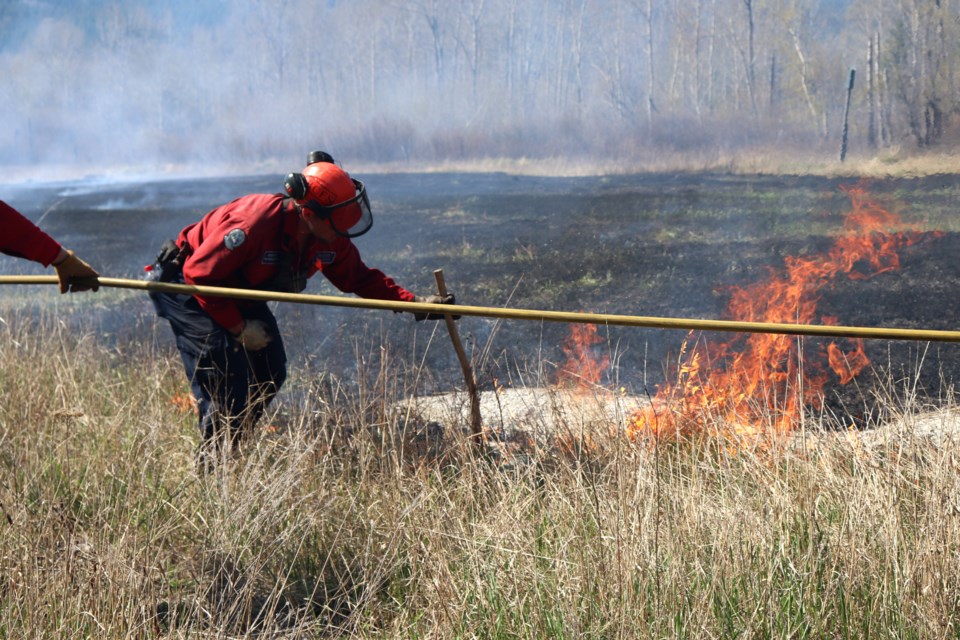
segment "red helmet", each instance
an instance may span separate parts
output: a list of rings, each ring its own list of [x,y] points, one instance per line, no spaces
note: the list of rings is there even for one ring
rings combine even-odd
[[[288,174],[284,184],[287,193],[301,205],[311,210],[318,216],[329,221],[331,226],[338,235],[353,238],[365,233],[372,227],[372,213],[363,183],[350,177],[344,170],[334,164],[320,161],[309,164],[301,174]]]

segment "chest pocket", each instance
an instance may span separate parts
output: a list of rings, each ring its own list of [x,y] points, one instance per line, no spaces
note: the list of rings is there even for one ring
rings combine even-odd
[[[306,287],[309,272],[299,270],[295,256],[292,252],[277,252],[277,272],[272,278],[260,285],[261,289],[272,291],[295,293],[301,293]]]
[[[336,251],[319,251],[316,255],[314,262],[314,264],[318,265],[328,265],[333,264],[336,258]]]
[[[266,251],[260,260],[264,264],[277,264],[277,271],[273,277],[261,284],[258,288],[265,290],[293,293],[301,293],[306,287],[309,271],[300,269],[299,261],[299,254],[295,251],[293,239],[286,233],[281,225],[279,243],[280,251]]]
[[[280,251],[265,251],[261,257],[261,264],[268,265],[275,265],[280,264],[283,253]]]

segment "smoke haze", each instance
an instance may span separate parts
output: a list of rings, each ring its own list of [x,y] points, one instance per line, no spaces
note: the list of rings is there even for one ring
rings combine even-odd
[[[892,29],[904,8],[895,2],[819,1],[670,0],[656,3],[609,0],[421,0],[414,2],[311,0],[192,1],[4,0],[0,4],[0,92],[0,164],[10,169],[41,165],[88,167],[240,163],[246,166],[288,167],[311,148],[325,148],[351,162],[406,163],[493,157],[538,158],[558,156],[623,160],[664,152],[718,154],[742,144],[800,145],[811,148],[836,142],[847,69],[865,63],[865,42],[874,30]],[[909,103],[899,108],[892,98],[885,122],[891,136],[899,125],[909,134]],[[861,91],[854,98],[854,122],[865,121],[870,99]],[[854,126],[854,148],[868,136],[864,127]],[[942,30],[957,28],[940,16]]]

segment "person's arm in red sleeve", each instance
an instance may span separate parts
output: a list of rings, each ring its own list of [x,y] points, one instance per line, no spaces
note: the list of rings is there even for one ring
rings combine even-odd
[[[333,285],[343,292],[356,294],[364,298],[410,302],[414,301],[415,294],[398,285],[381,271],[365,266],[355,245],[348,239],[342,239],[336,243],[336,257],[332,264],[323,266],[322,273]]]
[[[0,227],[2,231],[0,235],[0,252],[10,255],[25,258],[40,263],[46,267],[56,261],[60,254],[65,252],[61,245],[17,211],[0,200]]]
[[[186,260],[183,267],[184,283],[205,286],[225,286],[227,280],[241,269],[250,258],[251,249],[254,243],[248,237],[240,244],[229,249],[225,237],[239,228],[245,236],[249,236],[249,230],[230,220],[211,229],[205,229],[205,238]],[[243,318],[234,299],[219,297],[208,297],[197,295],[195,297],[202,308],[220,325],[232,333],[236,333],[243,326]]]

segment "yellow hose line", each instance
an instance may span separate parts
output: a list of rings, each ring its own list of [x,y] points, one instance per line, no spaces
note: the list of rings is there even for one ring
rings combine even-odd
[[[536,321],[710,331],[897,340],[960,342],[960,331],[929,330],[795,324],[618,315],[593,313],[535,310],[457,305],[453,308],[447,305],[354,298],[179,284],[117,278],[99,277],[100,286],[107,287],[224,297],[262,301],[275,301],[329,306],[447,314],[452,312],[464,316],[474,316]],[[58,284],[56,276],[0,276],[0,285],[41,285]]]

